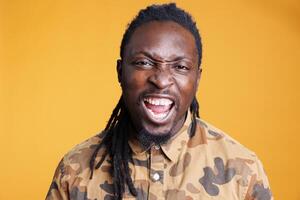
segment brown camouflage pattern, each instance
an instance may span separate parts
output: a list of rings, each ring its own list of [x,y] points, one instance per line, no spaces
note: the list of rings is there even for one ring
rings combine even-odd
[[[236,141],[220,130],[199,118],[194,138],[189,138],[190,121],[190,113],[184,125],[178,133],[166,144],[159,146],[154,146],[147,150],[141,148],[136,140],[130,140],[129,144],[133,152],[133,158],[130,164],[131,175],[138,193],[137,197],[132,196],[127,187],[123,199],[158,200],[162,199],[173,200],[191,200],[195,199],[208,200],[216,199],[237,200],[271,200],[273,199],[269,184],[261,163],[255,154],[247,149]],[[107,157],[100,168],[94,171],[93,179],[89,179],[90,175],[89,162],[91,155],[100,139],[98,136],[95,136],[76,146],[68,153],[64,157],[57,167],[55,174],[47,195],[46,200],[113,200],[113,189],[112,180],[109,174],[111,168],[110,159]],[[103,151],[100,151],[97,158],[99,160]]]

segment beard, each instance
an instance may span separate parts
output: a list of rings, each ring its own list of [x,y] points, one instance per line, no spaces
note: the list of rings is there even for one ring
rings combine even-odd
[[[153,134],[144,129],[138,132],[137,137],[137,138],[142,146],[146,149],[147,149],[153,145],[161,145],[166,143],[172,136],[171,132],[157,134]]]

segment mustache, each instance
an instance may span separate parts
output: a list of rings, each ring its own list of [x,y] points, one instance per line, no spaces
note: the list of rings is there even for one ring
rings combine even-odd
[[[143,94],[141,95],[146,94],[162,94],[171,96],[175,96],[176,95],[171,92],[170,91],[169,89],[159,90],[160,89],[150,88],[152,89],[148,89],[141,93]]]

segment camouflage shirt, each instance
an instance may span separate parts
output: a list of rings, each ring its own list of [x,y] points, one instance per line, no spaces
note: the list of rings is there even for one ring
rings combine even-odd
[[[191,139],[189,136],[189,129],[191,121],[188,116],[185,124],[177,134],[166,144],[159,146],[153,146],[147,150],[143,149],[136,140],[130,140],[129,144],[133,152],[133,161],[129,164],[131,171],[131,175],[138,193],[137,197],[132,196],[127,189],[124,195],[123,199],[139,199],[144,200],[148,199],[153,200],[159,199],[178,200],[188,200],[197,199],[206,200],[210,199],[229,200],[268,200],[273,199],[266,176],[261,163],[255,154],[247,149],[243,146],[220,130],[199,118],[195,135]],[[97,135],[76,146],[68,153],[64,157],[57,168],[53,180],[46,198],[48,200],[108,200],[113,199],[113,190],[112,179],[109,172],[111,166],[108,157],[103,163],[101,167],[94,171],[92,179],[90,177],[89,161],[94,150],[100,139]],[[99,156],[97,160],[101,158],[101,151]]]

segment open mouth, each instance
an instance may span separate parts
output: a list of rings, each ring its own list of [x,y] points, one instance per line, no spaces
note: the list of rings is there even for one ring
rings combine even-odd
[[[143,100],[146,112],[149,118],[153,121],[158,123],[162,123],[166,121],[169,117],[170,116],[174,106],[174,102],[170,99],[169,98],[157,97],[147,97],[143,99]]]

